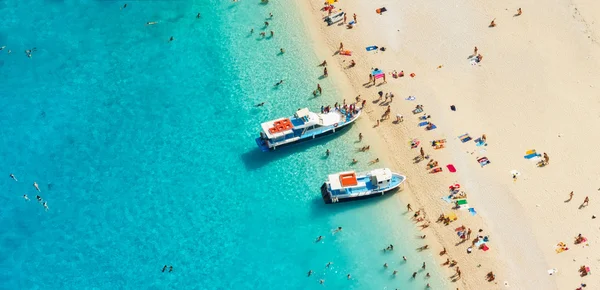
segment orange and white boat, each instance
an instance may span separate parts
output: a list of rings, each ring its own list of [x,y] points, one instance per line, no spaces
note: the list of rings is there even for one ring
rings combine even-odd
[[[388,168],[381,168],[362,173],[357,173],[353,171],[347,171],[329,175],[327,180],[321,187],[321,194],[326,204],[355,200],[359,200],[382,195],[398,188],[406,180],[405,176],[393,172]]]
[[[346,109],[340,108],[323,111],[322,113],[315,113],[306,108],[298,110],[292,117],[286,118],[281,118],[262,123],[261,128],[260,137],[256,138],[255,140],[259,148],[265,152],[277,149],[277,148],[332,134],[339,132],[355,121],[361,114],[360,110],[353,107]]]

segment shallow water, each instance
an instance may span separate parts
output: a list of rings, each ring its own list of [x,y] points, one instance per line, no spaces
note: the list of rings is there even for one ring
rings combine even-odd
[[[294,3],[261,5],[252,0],[233,3],[220,1],[132,2],[122,11],[123,2],[101,1],[2,1],[0,5],[5,24],[0,29],[0,44],[8,47],[0,53],[0,167],[6,176],[0,179],[0,229],[0,289],[126,289],[317,289],[319,279],[325,279],[325,287],[336,289],[422,289],[426,283],[423,272],[415,282],[408,278],[425,260],[433,269],[433,258],[416,254],[413,249],[421,245],[394,196],[346,204],[324,205],[318,189],[328,173],[351,169],[350,160],[357,157],[362,171],[373,155],[355,153],[356,127],[337,136],[270,153],[259,152],[254,142],[260,122],[292,114],[299,106],[314,109],[341,100],[331,79],[318,80],[321,72],[305,31]],[[40,196],[49,203],[48,213],[35,199],[34,180],[40,185]],[[260,38],[264,20],[268,22],[276,37]],[[311,98],[317,81],[325,88],[323,97]],[[384,253],[380,250],[393,242],[395,253]],[[174,266],[173,273],[160,273],[164,264]],[[342,225],[343,231],[333,235],[330,230]],[[400,263],[402,254],[409,256],[409,264]],[[35,47],[30,59],[22,52]],[[313,243],[318,235],[326,236],[321,243]],[[267,102],[263,108],[253,107],[258,102]],[[282,86],[272,87],[280,79],[285,80]],[[310,278],[305,277],[309,268],[315,272]],[[323,157],[326,149],[333,150],[328,158]],[[433,286],[442,284],[437,279],[430,279]],[[384,261],[391,265],[387,271],[382,268]],[[158,21],[158,25],[146,26],[148,21]],[[14,172],[18,182],[7,177]],[[26,194],[33,200],[25,201],[21,195]],[[393,268],[401,272],[392,278]],[[267,20],[270,11],[276,16]]]

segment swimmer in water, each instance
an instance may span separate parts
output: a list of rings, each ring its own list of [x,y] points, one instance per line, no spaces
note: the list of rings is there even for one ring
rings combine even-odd
[[[278,86],[283,83],[283,80],[280,80],[279,82],[274,85],[274,86]]]
[[[196,17],[198,20],[201,16],[201,14],[199,13],[197,13]]]
[[[8,175],[11,176],[9,177],[16,181],[18,181],[14,175],[15,174],[10,173],[12,174]]]
[[[403,258],[403,261],[407,261],[407,259],[404,255],[402,258]]]
[[[322,240],[323,236],[319,236],[316,240],[315,242],[320,242]]]
[[[333,262],[328,262],[326,266],[326,268],[329,268],[332,263]]]
[[[167,265],[164,265],[163,269],[162,270],[163,273],[167,268]]]
[[[282,48],[280,48],[280,53],[283,54],[285,53],[285,50]]]
[[[328,148],[326,151],[326,156],[329,156],[330,155],[330,151]]]
[[[307,277],[310,277],[312,275],[313,271],[311,270],[309,270],[307,274]]]
[[[255,107],[260,107],[264,106],[265,102],[261,102],[261,103],[255,105]]]
[[[121,10],[126,8],[127,6],[127,4],[123,4],[125,5],[121,8]]]
[[[6,46],[2,46],[1,48],[0,46],[0,51],[4,50],[5,47],[6,49]]]
[[[47,205],[47,202],[43,202],[43,205],[45,209],[45,211],[48,211],[49,209]]]
[[[342,231],[342,227],[339,227],[332,232],[335,233]]]
[[[173,41],[174,39],[174,38],[172,35],[169,40],[169,42]]]
[[[26,201],[29,201],[30,200],[27,195],[28,194],[24,194],[23,197]]]
[[[158,21],[150,21],[152,22],[147,22],[146,25],[153,25],[158,24]]]
[[[169,268],[169,272],[172,272],[173,270],[173,266],[170,266]]]
[[[37,183],[38,182],[34,182],[33,185],[39,193],[40,192],[41,192]]]
[[[36,195],[36,198],[38,202],[42,202],[43,201],[41,197],[38,195]]]

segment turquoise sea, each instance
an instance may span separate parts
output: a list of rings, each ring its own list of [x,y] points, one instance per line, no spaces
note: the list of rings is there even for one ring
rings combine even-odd
[[[132,2],[52,0],[1,0],[0,46],[7,46],[0,53],[0,169],[0,278],[1,289],[322,289],[423,289],[428,281],[436,290],[445,287],[430,252],[419,254],[413,249],[423,245],[395,195],[348,204],[324,205],[318,189],[328,173],[349,169],[352,157],[361,161],[356,169],[363,170],[376,153],[356,153],[358,129],[353,128],[342,135],[270,153],[259,152],[254,142],[260,122],[291,114],[300,107],[316,109],[343,99],[331,79],[318,80],[321,71],[294,1],[275,1],[263,6],[258,0],[224,1],[142,1]],[[323,97],[311,98],[317,81],[324,87]],[[409,277],[425,260],[429,266],[413,280]],[[37,193],[48,203],[48,212],[35,199]],[[258,33],[273,30],[276,36],[262,39]],[[396,249],[389,254],[381,250],[392,243]],[[173,272],[161,272],[164,265],[173,265]],[[327,159],[323,154],[328,147],[333,152]],[[333,234],[331,230],[342,225],[343,231]],[[23,51],[36,47],[29,58]],[[266,102],[264,108],[253,107],[258,102]],[[314,243],[319,234],[325,237],[320,243]],[[282,79],[284,84],[276,88],[272,85]],[[33,181],[39,183],[40,193],[33,187]],[[402,254],[410,259],[403,264]],[[425,280],[425,272],[434,276]]]

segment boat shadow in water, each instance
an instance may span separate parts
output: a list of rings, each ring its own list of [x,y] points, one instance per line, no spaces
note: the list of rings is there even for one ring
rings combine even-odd
[[[243,163],[244,163],[246,170],[251,171],[259,169],[273,161],[282,158],[295,154],[305,152],[316,146],[323,145],[335,138],[340,138],[349,132],[351,128],[347,128],[343,130],[327,136],[319,137],[313,140],[307,140],[306,142],[302,142],[285,146],[269,152],[263,152],[257,147],[255,147],[251,150],[240,155]],[[319,154],[325,155],[325,152],[318,153]]]
[[[387,199],[393,198],[394,195],[402,192],[400,188],[398,188],[386,193],[382,196],[374,196],[374,197],[361,200],[356,200],[336,203],[330,204],[325,204],[324,200],[319,193],[319,198],[315,198],[311,203],[311,213],[314,218],[323,217],[324,214],[327,215],[343,213],[347,211],[355,210],[358,207],[366,207],[375,206],[380,203],[387,202]]]

